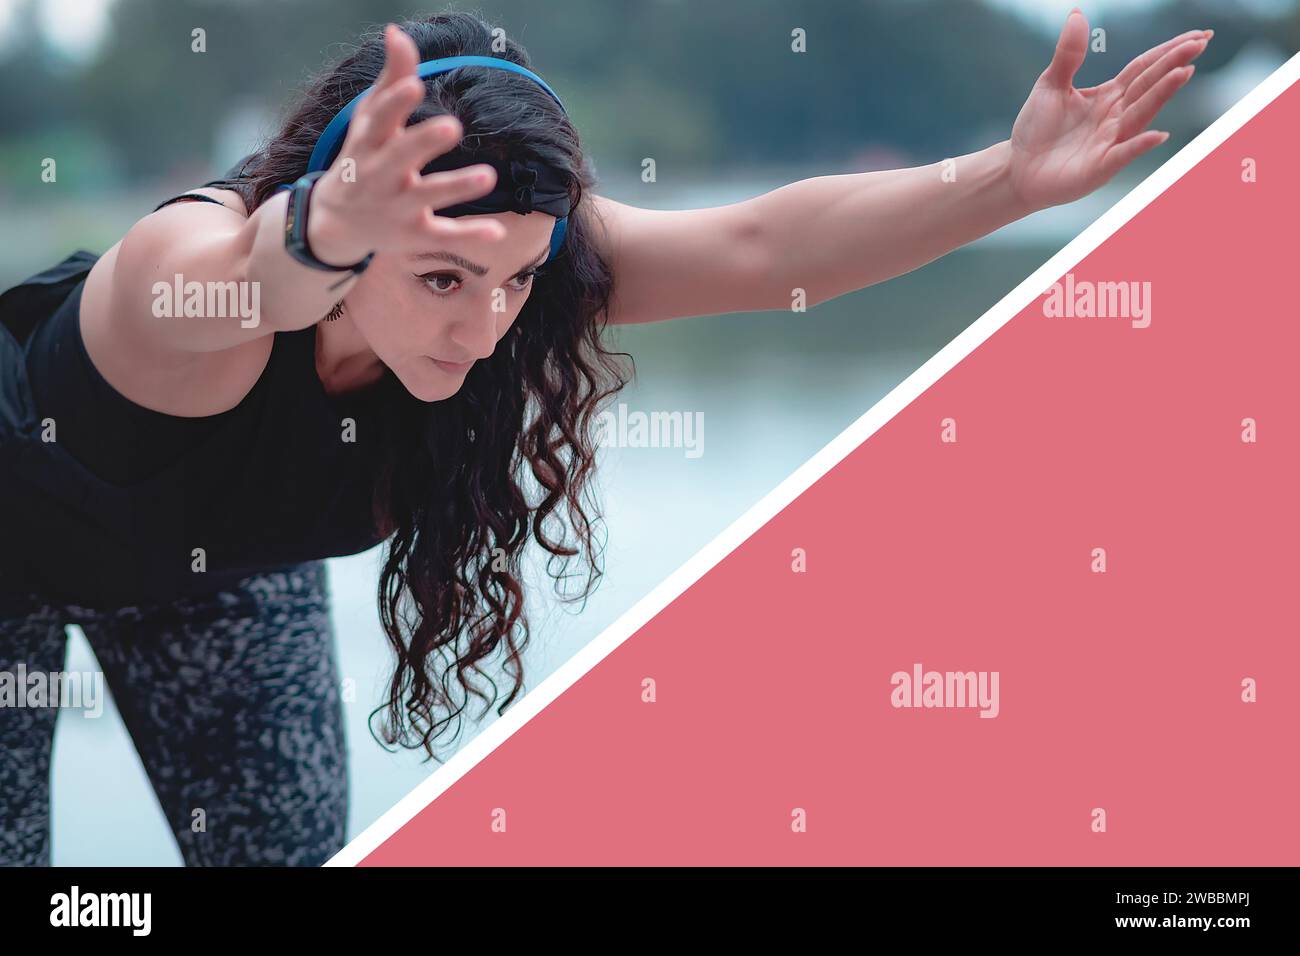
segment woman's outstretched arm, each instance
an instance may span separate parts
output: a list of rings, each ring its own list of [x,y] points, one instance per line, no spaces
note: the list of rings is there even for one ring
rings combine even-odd
[[[89,278],[82,308],[84,341],[96,367],[113,386],[136,403],[173,414],[208,415],[233,407],[256,383],[270,354],[273,332],[300,330],[318,322],[357,282],[354,274],[318,270],[296,261],[284,247],[288,194],[280,191],[249,215],[247,209],[189,201],[168,205],[140,219],[102,259],[107,280],[94,286]],[[385,62],[369,96],[356,107],[338,158],[312,192],[307,228],[309,245],[321,261],[342,266],[360,261],[370,252],[399,255],[431,248],[457,238],[501,240],[506,230],[492,219],[437,217],[432,210],[480,197],[492,189],[495,171],[483,164],[421,176],[422,166],[463,139],[464,129],[455,117],[438,116],[409,126],[405,122],[425,93],[417,71],[419,52],[410,36],[390,23],[385,30]],[[250,303],[252,314],[235,316],[225,307],[210,316],[183,315],[175,308],[154,309],[159,296],[196,282],[204,301]],[[351,164],[351,177],[342,176],[343,163]]]
[[[1096,190],[1136,157],[1165,141],[1168,134],[1146,129],[1159,111],[1192,74],[1190,63],[1206,48],[1213,31],[1190,31],[1145,52],[1109,82],[1085,89],[1074,88],[1073,79],[1087,52],[1089,28],[1077,9],[1067,19],[1051,63],[1037,80],[1007,140],[970,154],[914,168],[816,177],[796,182],[743,202],[706,209],[663,211],[639,209],[596,196],[595,207],[602,229],[597,233],[614,265],[615,289],[610,321],[632,323],[728,312],[790,309],[795,289],[803,290],[808,307],[907,272],[1036,210],[1072,201]]]

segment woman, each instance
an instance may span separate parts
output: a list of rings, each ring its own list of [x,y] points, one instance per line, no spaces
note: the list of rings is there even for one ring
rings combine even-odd
[[[732,206],[671,212],[638,210],[595,195],[589,165],[561,102],[513,42],[497,50],[490,26],[458,12],[388,27],[318,78],[272,140],[226,178],[165,201],[101,256],[80,252],[0,297],[0,505],[7,541],[0,563],[0,672],[56,675],[64,658],[64,625],[77,622],[89,638],[188,864],[320,864],[343,845],[346,802],[345,752],[323,560],[387,543],[379,587],[381,621],[397,658],[385,709],[384,739],[429,752],[475,694],[489,706],[499,699],[486,667],[496,655],[513,680],[502,711],[522,690],[521,653],[528,635],[519,576],[521,550],[531,536],[564,570],[571,558],[588,555],[587,594],[599,575],[584,494],[595,456],[590,427],[601,403],[627,383],[622,367],[601,343],[603,325],[789,307],[795,289],[815,304],[910,270],[1034,210],[1085,196],[1167,135],[1145,129],[1186,78],[1210,34],[1195,30],[1150,50],[1101,87],[1074,89],[1071,81],[1087,50],[1088,24],[1076,10],[1006,142],[933,166],[804,180]],[[0,863],[49,862],[48,778],[55,707],[13,705],[0,708]],[[460,56],[495,57],[492,64],[424,64]]]

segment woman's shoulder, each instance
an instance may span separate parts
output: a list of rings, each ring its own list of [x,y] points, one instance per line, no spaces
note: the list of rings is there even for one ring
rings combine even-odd
[[[90,360],[102,377],[117,391],[135,404],[173,416],[200,417],[218,414],[234,407],[251,391],[268,364],[277,335],[264,334],[240,343],[210,350],[179,344],[179,323],[200,321],[187,318],[189,275],[220,274],[232,254],[216,242],[230,244],[249,216],[239,191],[207,184],[170,197],[141,219],[97,261],[86,278],[80,305],[80,332]],[[197,243],[199,233],[214,242]],[[185,250],[178,259],[175,249]]]

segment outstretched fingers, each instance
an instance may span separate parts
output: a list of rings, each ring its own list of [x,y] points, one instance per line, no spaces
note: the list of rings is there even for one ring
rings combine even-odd
[[[1075,75],[1084,61],[1087,52],[1089,29],[1087,20],[1079,9],[1075,8],[1067,18],[1059,38],[1052,61],[1042,74],[1040,79],[1047,84],[1066,89],[1071,86]]]
[[[1204,51],[1208,42],[1202,39],[1187,41],[1177,45],[1166,52],[1139,74],[1125,90],[1122,102],[1127,107],[1138,101],[1166,76],[1173,71],[1187,65]]]
[[[349,125],[349,132],[355,131],[356,142],[375,147],[390,139],[405,123],[411,112],[423,97],[423,85],[417,74],[419,55],[414,42],[406,33],[390,23],[384,30],[385,48],[385,61],[374,84],[357,105]]]
[[[430,236],[450,239],[459,238],[474,240],[494,241],[506,238],[505,226],[495,220],[477,216],[454,218],[434,215],[436,210],[480,198],[490,192],[495,185],[497,175],[495,169],[485,163],[470,166],[435,172],[422,176],[419,182],[412,190],[413,195],[425,211],[423,226]]]
[[[349,131],[355,131],[356,144],[377,149],[393,138],[405,126],[407,118],[423,99],[424,87],[417,77],[411,76],[394,82],[383,89],[371,93],[358,105],[357,114],[349,123]]]
[[[1134,58],[1113,80],[1120,88],[1127,88],[1136,78],[1168,52],[1178,46],[1190,40],[1208,39],[1208,31],[1192,30],[1165,41]]]
[[[385,61],[373,86],[374,91],[380,91],[393,82],[415,74],[419,61],[419,52],[414,42],[407,34],[393,23],[385,25],[384,34]]]
[[[1125,166],[1151,149],[1165,142],[1168,138],[1168,132],[1148,130],[1110,147],[1102,158],[1102,166],[1105,178],[1109,179]]]
[[[454,147],[463,135],[463,126],[454,115],[445,114],[428,118],[407,128],[387,146],[385,161],[404,170],[413,170],[417,173],[428,163]]]
[[[489,166],[478,164],[470,166],[432,173],[421,177],[420,183],[411,190],[420,202],[434,208],[442,208],[482,197],[491,191],[495,184],[496,172]]]
[[[1195,66],[1183,66],[1168,73],[1161,78],[1135,102],[1126,108],[1121,117],[1116,139],[1120,142],[1127,140],[1146,128],[1160,110],[1168,101],[1190,78],[1195,69]]]
[[[422,234],[430,240],[465,241],[480,241],[493,242],[503,240],[507,234],[506,227],[497,220],[481,216],[451,217],[436,215],[433,207],[426,207],[424,214],[419,221]]]

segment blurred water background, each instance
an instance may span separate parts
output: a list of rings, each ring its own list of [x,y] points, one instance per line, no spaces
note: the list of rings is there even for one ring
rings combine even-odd
[[[604,195],[653,208],[685,208],[737,201],[805,177],[935,162],[1004,139],[1024,97],[1046,62],[1072,0],[709,0],[502,1],[468,6],[524,42],[538,70],[563,96],[595,159]],[[703,413],[703,454],[692,458],[681,448],[606,448],[598,484],[607,538],[602,583],[582,610],[556,603],[548,579],[534,578],[528,609],[535,628],[525,664],[530,689],[624,612],[1291,55],[1300,43],[1300,17],[1292,0],[1115,1],[1083,5],[1093,25],[1107,30],[1107,52],[1090,54],[1077,83],[1100,83],[1149,46],[1187,29],[1213,27],[1217,34],[1194,79],[1157,123],[1173,138],[1102,191],[1077,203],[1037,214],[908,275],[825,304],[810,312],[711,316],[618,329],[613,344],[635,357],[637,378],[618,400],[633,410]],[[299,83],[359,31],[414,9],[368,0],[0,0],[0,289],[81,248],[101,253],[161,199],[218,175],[268,133]],[[178,853],[115,709],[94,721],[68,711],[60,716],[54,763],[54,863],[59,864],[180,864]],[[389,754],[371,738],[366,724],[391,665],[374,604],[378,551],[329,562],[342,673],[357,682],[357,702],[347,704],[352,793],[349,836],[355,836],[437,767],[408,752]],[[83,636],[73,628],[68,670],[96,668]],[[790,30],[808,30],[808,54],[790,53]],[[42,158],[58,158],[58,183],[40,182]],[[640,182],[641,160],[657,161],[658,182]],[[206,30],[207,52],[191,52],[191,30]],[[462,746],[496,717],[463,729]]]

